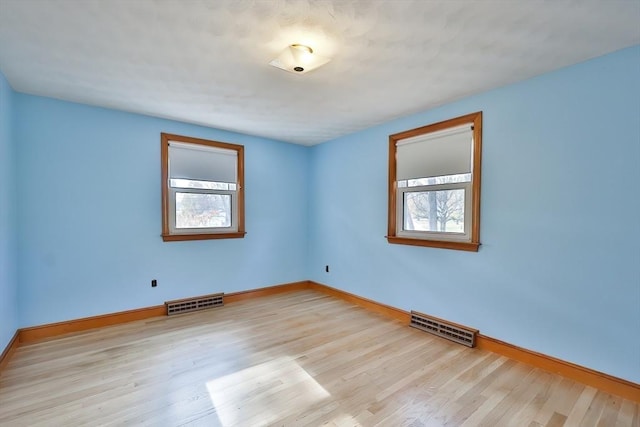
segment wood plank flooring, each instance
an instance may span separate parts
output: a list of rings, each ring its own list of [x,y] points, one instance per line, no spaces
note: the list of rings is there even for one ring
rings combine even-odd
[[[489,352],[463,347],[369,312],[338,299],[311,291],[302,291],[244,301],[216,309],[170,317],[161,317],[75,334],[19,347],[0,376],[0,426],[111,426],[134,425],[165,426],[414,426],[640,426],[640,410],[637,404]]]

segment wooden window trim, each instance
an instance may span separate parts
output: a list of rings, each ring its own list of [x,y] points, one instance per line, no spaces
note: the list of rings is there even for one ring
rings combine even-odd
[[[480,244],[480,208],[482,137],[482,111],[462,116],[391,135],[389,137],[388,213],[388,233],[386,237],[389,243],[469,251],[478,252]],[[473,123],[474,140],[472,184],[472,205],[471,238],[469,242],[465,242],[420,238],[398,237],[397,232],[397,216],[396,212],[397,196],[396,175],[397,171],[396,156],[396,143],[401,140],[466,124]]]
[[[241,238],[245,237],[244,192],[244,146],[240,145],[209,140],[166,133],[161,133],[161,180],[162,202],[162,237],[163,241],[180,241],[199,240],[218,239]],[[237,231],[225,233],[174,234],[170,233],[169,216],[170,203],[169,196],[169,173],[168,169],[169,163],[169,141],[175,141],[203,145],[218,148],[234,150],[238,153],[237,179],[238,183],[238,188],[236,192],[238,216],[237,217]]]

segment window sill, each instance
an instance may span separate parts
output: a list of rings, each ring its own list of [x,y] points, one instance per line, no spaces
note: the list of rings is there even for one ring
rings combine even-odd
[[[441,240],[431,240],[391,236],[385,236],[390,244],[400,244],[416,246],[421,246],[465,251],[478,252],[480,243],[470,242],[445,241]]]
[[[171,241],[179,241],[200,240],[219,239],[223,239],[244,238],[246,232],[232,232],[230,233],[220,233],[198,234],[162,234],[162,238],[164,242]]]

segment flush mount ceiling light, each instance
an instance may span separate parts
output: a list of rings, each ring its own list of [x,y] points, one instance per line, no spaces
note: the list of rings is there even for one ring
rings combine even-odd
[[[279,56],[272,60],[269,64],[280,69],[297,74],[304,74],[325,64],[331,59],[315,54],[312,48],[308,46],[299,44],[292,44],[283,51]]]

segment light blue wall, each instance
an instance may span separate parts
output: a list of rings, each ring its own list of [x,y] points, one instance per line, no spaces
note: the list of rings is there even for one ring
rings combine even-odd
[[[640,383],[640,342],[636,335],[640,321],[640,45],[616,53],[385,124],[314,147],[311,155],[310,198],[310,279],[407,310],[413,309],[478,328],[486,335]],[[387,244],[385,238],[387,218],[387,135],[480,110],[484,112],[481,229],[481,250],[476,253]],[[330,273],[324,273],[324,265],[330,264]]]
[[[19,301],[20,327],[29,326],[160,304],[167,300],[221,291],[230,292],[307,279],[307,214],[299,208],[306,203],[309,150],[305,147],[149,117],[16,93],[15,104],[19,189]],[[164,243],[161,239],[160,132],[166,132],[245,145],[246,228],[248,233],[244,239],[216,240]],[[158,279],[158,288],[151,288],[150,279]]]
[[[4,76],[0,72],[0,353],[2,352],[13,336],[18,326],[17,300],[16,247],[16,193],[15,189],[16,185],[14,164],[13,121],[13,99],[15,95]]]
[[[159,304],[166,300],[218,291],[233,291],[310,279],[401,308],[418,310],[481,329],[484,334],[640,383],[640,346],[635,332],[640,326],[640,165],[640,45],[613,54],[309,148],[170,121],[11,92],[3,78],[0,82],[0,226],[2,271],[0,289],[0,345],[7,341],[16,328]],[[389,134],[479,110],[484,112],[481,250],[473,253],[387,244],[385,239],[387,203],[387,139]],[[160,131],[244,144],[246,149],[247,235],[245,239],[163,243],[160,237]],[[18,276],[19,323],[13,310]],[[159,279],[158,289],[149,287],[152,278]],[[17,200],[17,209],[6,208]]]

